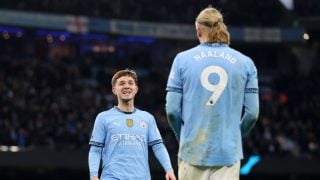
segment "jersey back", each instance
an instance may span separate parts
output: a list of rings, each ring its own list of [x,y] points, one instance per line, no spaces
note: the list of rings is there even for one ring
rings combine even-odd
[[[181,130],[179,152],[179,157],[190,164],[210,166],[230,165],[243,158],[240,123],[243,105],[245,89],[257,89],[258,87],[256,68],[252,60],[248,57],[224,44],[212,43],[214,44],[204,43],[186,51],[180,53],[175,57],[168,80],[167,87],[167,91],[175,91],[183,94],[182,115],[183,124]]]

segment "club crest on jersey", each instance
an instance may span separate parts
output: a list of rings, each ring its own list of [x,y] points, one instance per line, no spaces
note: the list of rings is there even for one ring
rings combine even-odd
[[[140,127],[143,128],[147,128],[147,125],[145,121],[141,120],[140,123]]]
[[[130,129],[133,125],[133,119],[126,119],[126,124]]]

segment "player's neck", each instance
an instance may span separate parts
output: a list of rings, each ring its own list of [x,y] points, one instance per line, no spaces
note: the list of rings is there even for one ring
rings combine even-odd
[[[202,44],[203,43],[207,43],[208,41],[208,40],[204,38],[202,39],[199,38],[200,43]]]
[[[198,36],[198,39],[200,43],[204,43],[209,42],[209,38],[205,35],[201,35],[203,36]]]
[[[122,111],[125,112],[133,112],[134,110],[134,105],[133,100],[129,100],[131,101],[121,101],[119,102],[117,107]]]

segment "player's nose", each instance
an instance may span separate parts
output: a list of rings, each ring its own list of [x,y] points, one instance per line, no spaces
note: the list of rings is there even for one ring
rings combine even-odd
[[[132,86],[128,83],[125,83],[124,86],[124,88],[130,88]]]

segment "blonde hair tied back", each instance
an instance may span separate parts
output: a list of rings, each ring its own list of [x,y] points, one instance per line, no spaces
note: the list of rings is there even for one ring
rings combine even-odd
[[[202,10],[197,17],[196,20],[197,23],[208,28],[209,29],[208,36],[208,41],[214,43],[221,43],[230,44],[230,36],[226,26],[223,21],[223,17],[219,10],[218,10],[210,5],[210,6]]]

